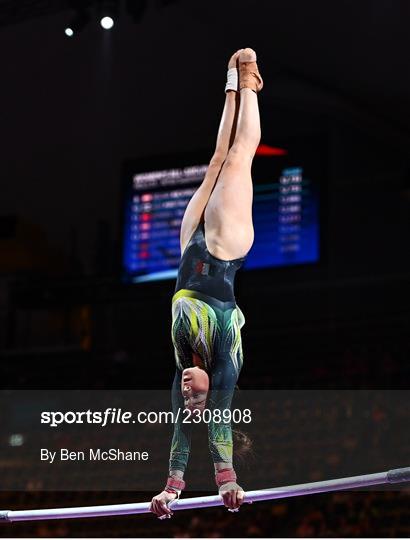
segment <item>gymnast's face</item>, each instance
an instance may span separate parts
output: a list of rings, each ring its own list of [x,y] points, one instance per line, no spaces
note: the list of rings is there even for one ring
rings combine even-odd
[[[197,409],[202,411],[205,407],[207,395],[209,388],[209,379],[206,371],[198,367],[194,367],[185,369],[182,374],[181,389],[184,400],[184,407],[193,411]]]

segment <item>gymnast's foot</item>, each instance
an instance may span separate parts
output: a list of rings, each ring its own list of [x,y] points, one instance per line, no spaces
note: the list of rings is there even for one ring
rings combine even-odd
[[[232,55],[228,63],[228,69],[234,68],[238,68],[238,61],[240,53],[244,50],[243,49],[239,49]]]
[[[225,89],[226,93],[231,91],[235,92],[239,92],[238,77],[238,59],[242,49],[237,50],[231,57],[228,63],[227,79]]]
[[[256,60],[257,59],[255,51],[250,48],[245,48],[240,52],[238,60],[239,64],[239,87],[242,91],[243,88],[249,88],[258,93],[263,87],[263,80],[259,72]]]

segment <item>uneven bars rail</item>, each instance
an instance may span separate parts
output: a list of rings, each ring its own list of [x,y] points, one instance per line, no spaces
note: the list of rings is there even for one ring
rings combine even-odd
[[[254,491],[245,492],[245,502],[249,503],[336,491],[345,490],[376,485],[410,482],[410,467],[383,472],[337,479]],[[0,522],[32,521],[37,520],[85,518],[149,513],[150,502],[82,507],[47,509],[14,511],[0,511]],[[182,510],[204,508],[224,505],[222,499],[219,495],[211,496],[181,499],[169,504],[173,510]]]

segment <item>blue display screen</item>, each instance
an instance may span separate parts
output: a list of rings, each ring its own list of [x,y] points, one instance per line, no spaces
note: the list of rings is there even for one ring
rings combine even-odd
[[[314,166],[315,160],[291,157],[286,149],[275,149],[263,145],[255,157],[252,172],[254,186],[253,217],[255,236],[254,243],[245,261],[244,269],[253,269],[313,263],[319,261],[320,241],[319,218],[320,168]],[[123,252],[122,268],[124,282],[141,282],[176,277],[180,256],[179,234],[184,211],[190,199],[203,179],[207,166],[205,161],[183,161],[180,156],[175,158],[175,166],[170,166],[173,157],[167,159],[168,167],[154,168],[146,164],[128,164],[124,179]]]

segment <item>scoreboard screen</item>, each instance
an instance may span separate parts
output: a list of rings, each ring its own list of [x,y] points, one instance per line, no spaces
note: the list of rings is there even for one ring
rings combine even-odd
[[[253,217],[255,236],[254,243],[243,266],[244,270],[252,269],[296,265],[318,262],[320,256],[319,203],[320,188],[323,164],[311,149],[311,145],[285,145],[279,147],[260,145],[254,160],[252,172],[254,186]],[[180,256],[180,246],[179,239],[180,227],[186,206],[205,175],[209,153],[188,156],[171,156],[136,162],[128,162],[124,168],[124,173],[122,276],[124,281],[134,283],[154,280],[176,278]]]

